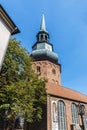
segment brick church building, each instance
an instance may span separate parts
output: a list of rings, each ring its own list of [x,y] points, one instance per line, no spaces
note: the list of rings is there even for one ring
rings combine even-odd
[[[44,16],[44,14],[42,18],[40,30],[37,35],[37,42],[33,45],[32,50],[31,56],[34,58],[33,67],[36,73],[41,74],[39,75],[43,78],[44,77],[49,81],[46,83],[47,93],[47,103],[45,107],[44,105],[43,117],[41,122],[36,122],[33,124],[29,124],[29,128],[26,129],[29,130],[87,130],[87,96],[84,95],[74,90],[67,88],[63,87],[61,84],[61,66],[58,61],[58,56],[54,51],[53,46],[54,45],[49,42],[49,34],[46,29]],[[16,28],[15,24],[14,24],[10,18],[4,10],[0,8],[0,17],[2,16],[1,13],[3,13],[4,14],[2,18],[5,21],[3,22],[7,22],[8,28],[11,32],[9,33],[18,33],[19,31],[20,30],[15,30],[13,29]],[[2,129],[2,125],[0,128],[0,130]],[[12,30],[14,30],[15,31],[13,32]],[[0,24],[3,25],[3,24],[4,23]],[[2,26],[1,26],[1,27],[5,28]]]
[[[49,42],[49,34],[46,29],[44,16],[43,14],[42,18],[40,30],[37,34],[37,42],[33,45],[31,54],[34,59],[35,59],[33,63],[33,67],[36,73],[39,73],[41,77],[45,77],[48,81],[46,84],[47,92],[47,104],[44,110],[43,117],[42,121],[38,123],[31,125],[29,130],[87,130],[87,96],[80,93],[76,91],[65,87],[61,85],[61,66],[59,62],[58,61],[58,56],[54,51],[53,46],[54,45]]]

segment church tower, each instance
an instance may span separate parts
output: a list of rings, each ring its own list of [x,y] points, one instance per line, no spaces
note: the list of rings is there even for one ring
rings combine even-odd
[[[61,81],[60,76],[61,70],[61,66],[58,61],[58,55],[54,52],[53,45],[54,44],[51,44],[49,40],[50,38],[49,34],[46,28],[44,14],[42,17],[41,23],[40,30],[37,34],[37,40],[35,44],[33,45],[32,50],[31,56],[34,58],[33,67],[36,73],[40,74],[41,77],[43,78],[43,77],[47,79],[46,87],[47,89],[47,102],[43,110],[43,116],[41,122],[35,122],[35,123],[30,125],[29,129],[32,130],[77,130],[75,129],[82,130],[87,130],[87,96],[84,95],[74,90],[61,86]]]
[[[35,59],[34,60],[33,67],[36,73],[40,74],[42,78],[43,77],[45,78],[49,81],[47,82],[50,83],[61,85],[60,75],[61,67],[59,63],[58,62],[58,56],[54,51],[53,46],[54,45],[50,43],[49,40],[50,37],[49,34],[46,29],[44,14],[43,13],[42,17],[40,29],[39,33],[38,31],[36,38],[37,36],[37,42],[33,45],[32,50],[31,56]]]

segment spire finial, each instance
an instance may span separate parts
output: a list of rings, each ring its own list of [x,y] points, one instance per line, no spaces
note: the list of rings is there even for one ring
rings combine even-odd
[[[41,22],[40,31],[46,31],[46,27],[45,22],[44,13],[43,13]]]

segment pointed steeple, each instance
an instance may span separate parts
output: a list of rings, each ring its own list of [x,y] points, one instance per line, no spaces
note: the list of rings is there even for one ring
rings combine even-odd
[[[40,31],[44,31],[47,32],[46,29],[45,20],[44,15],[43,13],[42,17],[40,29]]]
[[[40,31],[37,33],[36,38],[37,36],[37,41],[32,47],[32,51],[31,55],[34,59],[38,61],[39,60],[49,60],[56,63],[58,62],[58,58],[57,54],[53,51],[53,46],[49,41],[49,34],[46,30],[45,21],[44,15],[43,13],[41,22]]]

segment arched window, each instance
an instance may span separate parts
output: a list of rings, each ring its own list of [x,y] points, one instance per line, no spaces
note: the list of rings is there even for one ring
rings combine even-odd
[[[72,119],[72,123],[77,124],[78,124],[78,112],[76,104],[72,103],[71,106]]]
[[[41,35],[41,42],[43,39],[43,35]]]
[[[48,39],[46,34],[45,37],[46,42]]]
[[[66,116],[65,105],[63,101],[58,101],[58,130],[67,130],[66,125]]]
[[[54,69],[52,69],[52,73],[55,75],[56,74],[56,70]]]
[[[41,71],[41,70],[40,66],[37,66],[36,69],[37,69],[37,73],[40,73]]]
[[[82,105],[82,106],[84,110],[84,114],[82,115],[83,121],[84,124],[83,124],[85,128],[85,130],[87,129],[87,125],[86,114],[86,110],[84,105]]]

